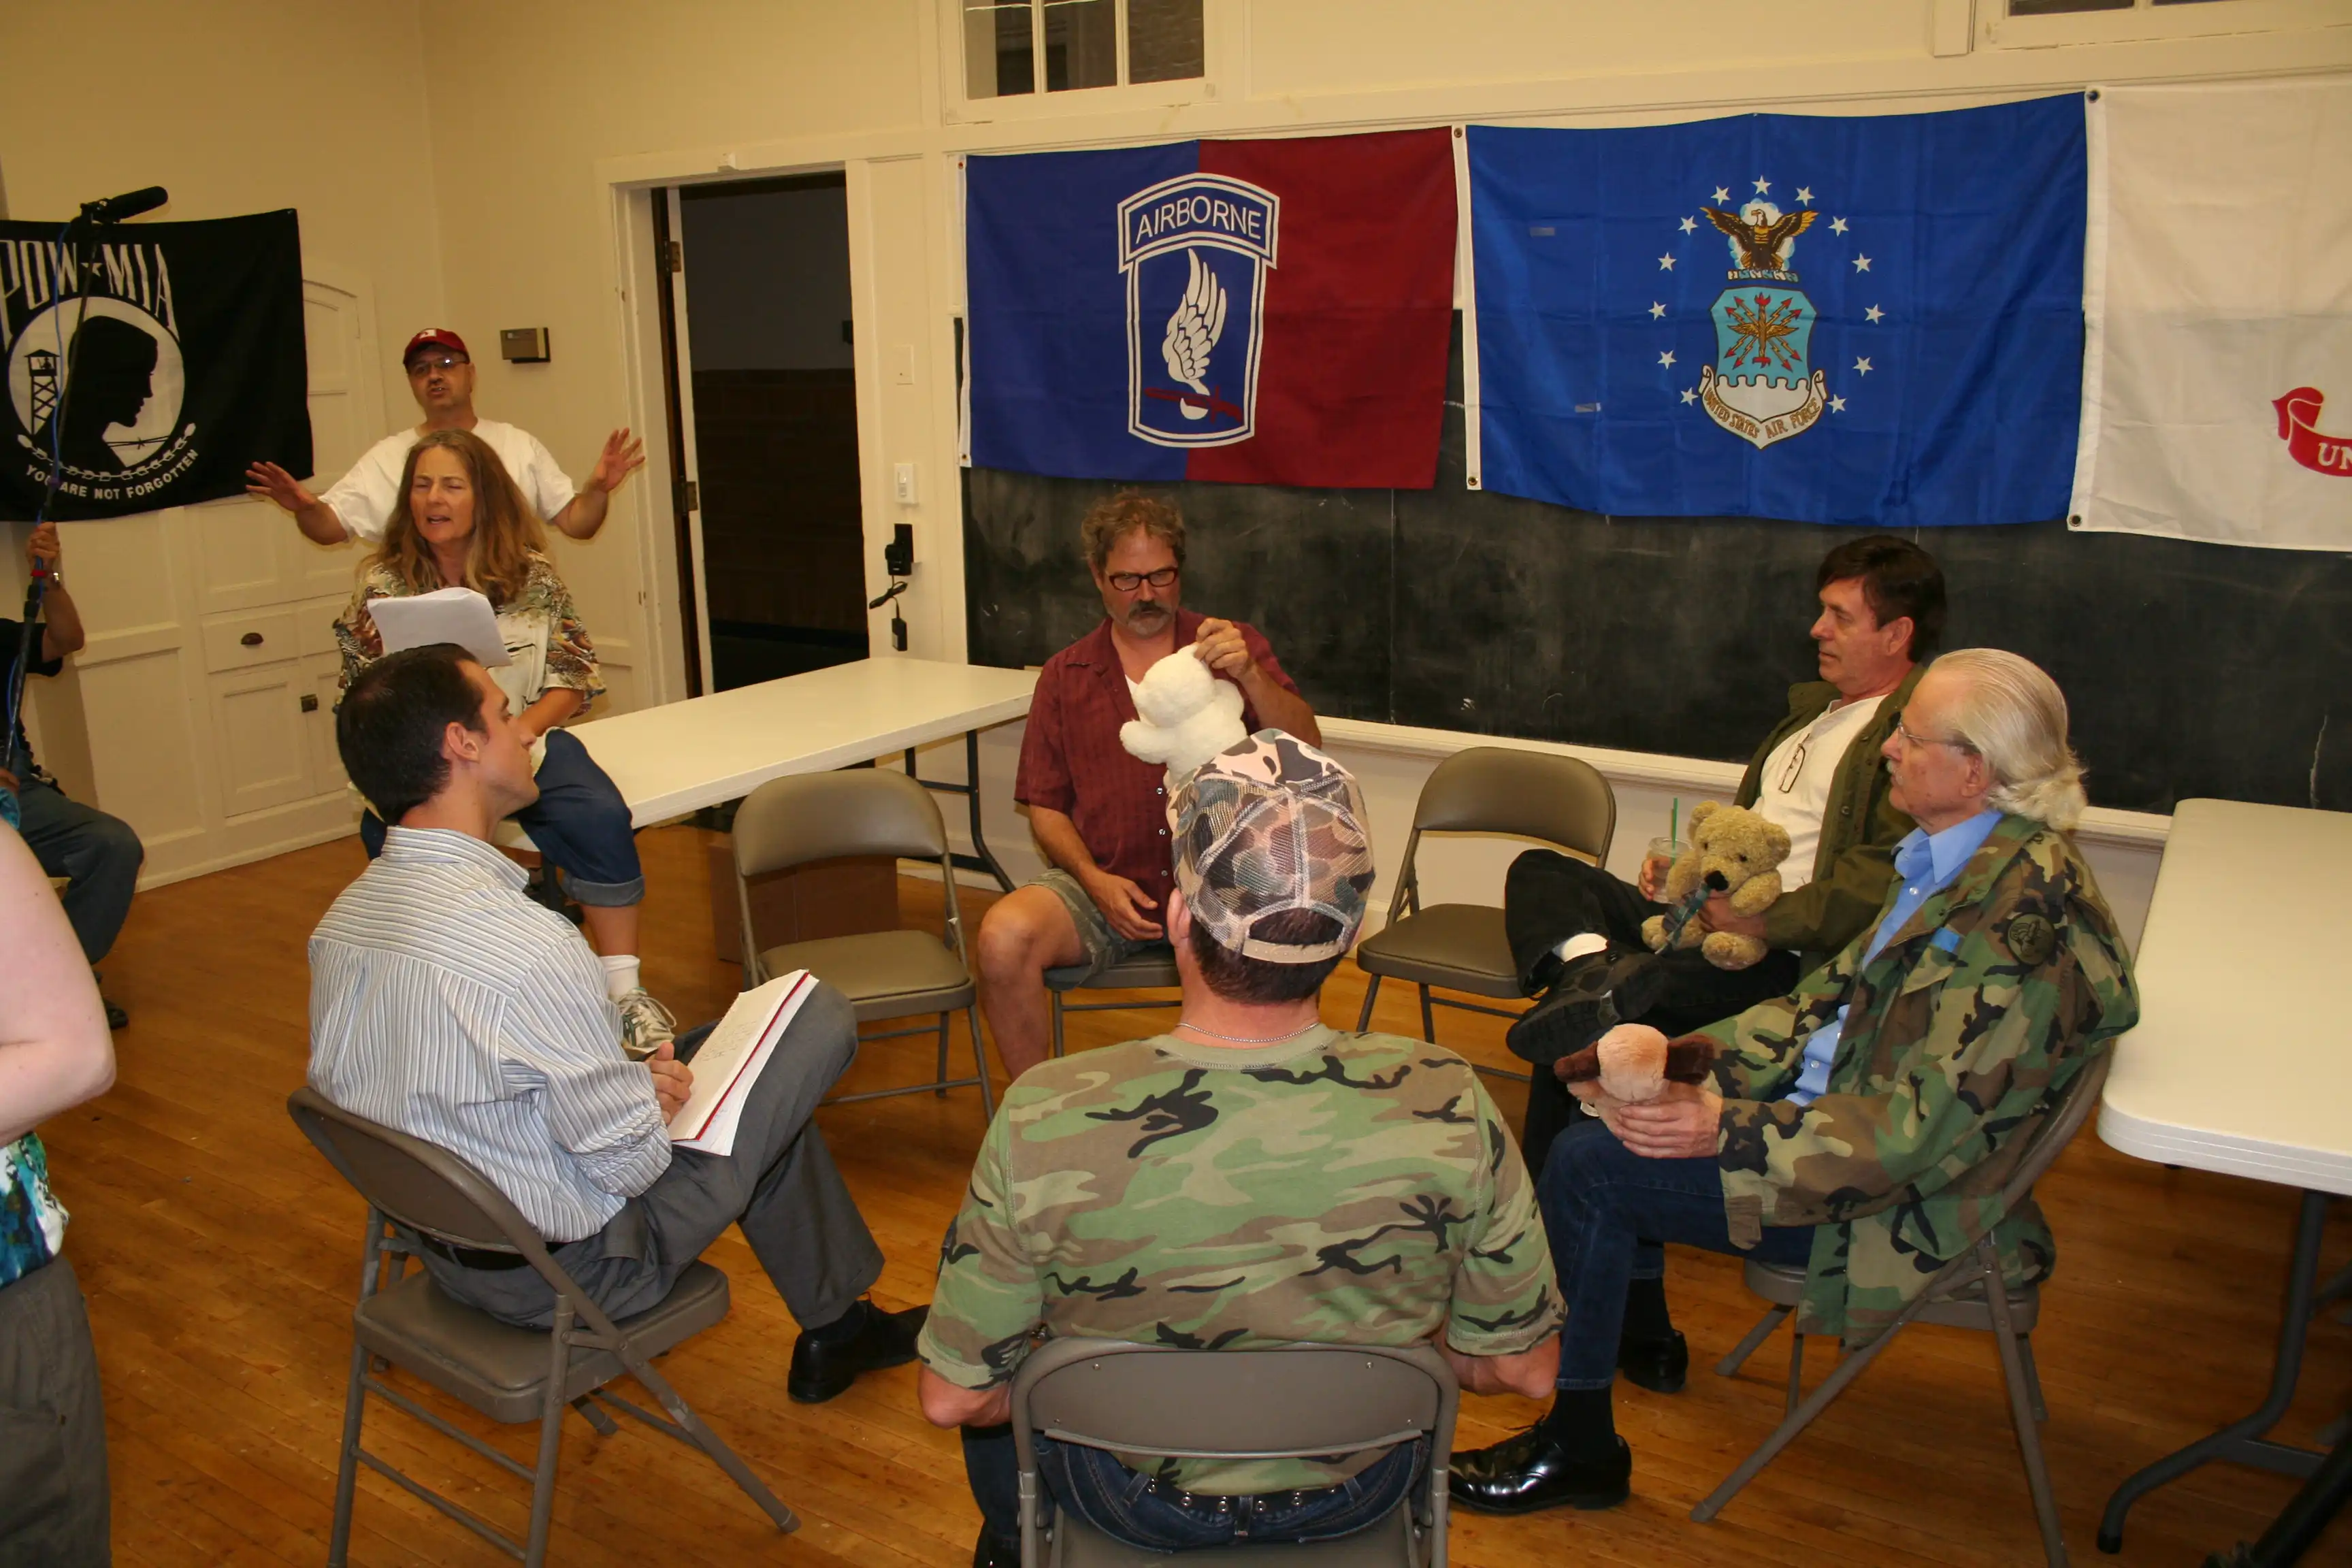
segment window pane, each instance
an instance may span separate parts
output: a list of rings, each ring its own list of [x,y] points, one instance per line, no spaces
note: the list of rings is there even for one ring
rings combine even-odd
[[[2159,5],[2189,4],[2212,3],[2212,0],[2154,0],[2155,4]]]
[[[2009,0],[2009,14],[2012,16],[2033,16],[2131,9],[2135,0]]]
[[[1033,7],[1024,0],[991,4],[984,0],[968,0],[964,18],[967,67],[967,97],[973,99],[1025,94],[1035,91],[1032,36]]]
[[[1050,91],[1118,85],[1117,0],[1045,0],[1046,89]]]
[[[1129,0],[1129,80],[1138,82],[1195,79],[1204,75],[1202,0]]]

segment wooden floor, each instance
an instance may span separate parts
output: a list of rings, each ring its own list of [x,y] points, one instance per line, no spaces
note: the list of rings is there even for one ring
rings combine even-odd
[[[131,1011],[114,1091],[45,1128],[105,1372],[118,1559],[128,1563],[319,1563],[325,1552],[363,1209],[289,1124],[282,1102],[305,1072],[308,931],[362,859],[348,840],[142,894],[107,971],[108,991]],[[1777,1420],[1787,1340],[1769,1343],[1736,1381],[1706,1370],[1756,1316],[1731,1261],[1676,1251],[1669,1267],[1677,1317],[1694,1344],[1693,1383],[1673,1398],[1619,1385],[1619,1422],[1636,1456],[1633,1500],[1612,1511],[1500,1521],[1457,1515],[1452,1554],[1473,1568],[1530,1568],[1567,1562],[1657,1564],[2016,1564],[2041,1559],[1990,1343],[1959,1331],[1916,1328],[1714,1525],[1691,1524],[1686,1512]],[[737,1236],[709,1255],[733,1280],[732,1317],[668,1358],[667,1374],[803,1517],[800,1533],[781,1538],[710,1464],[642,1428],[601,1440],[577,1421],[568,1429],[551,1560],[579,1565],[728,1564],[754,1561],[961,1568],[977,1531],[955,1437],[921,1421],[910,1367],[871,1377],[824,1407],[792,1405],[782,1387],[795,1327]],[[2052,1415],[2045,1434],[2072,1551],[2090,1563],[2098,1510],[2124,1475],[2257,1404],[2276,1330],[2293,1194],[2252,1183],[2153,1166],[2110,1152],[2086,1132],[2043,1189],[2063,1255],[2036,1342]],[[876,1295],[892,1308],[929,1300],[940,1238],[982,1131],[974,1093],[867,1102],[822,1112],[823,1128],[890,1261]],[[717,1015],[737,985],[736,970],[712,960],[707,862],[698,829],[648,832],[647,983],[687,1021]],[[2211,1467],[2142,1502],[2121,1562],[2186,1565],[2258,1531],[2293,1489],[2282,1477]],[[497,1563],[508,1559],[388,1483],[362,1471],[352,1560],[379,1564]],[[367,1426],[372,1446],[512,1528],[522,1519],[520,1489],[490,1467],[379,1405]],[[2352,1399],[2352,1329],[2328,1319],[2315,1328],[2302,1397],[2278,1436],[2303,1443]],[[1539,1408],[1513,1397],[1465,1398],[1463,1446],[1496,1441]],[[873,1087],[928,1073],[923,1041],[874,1047],[849,1087]],[[1167,1014],[1108,1012],[1073,1017],[1074,1042],[1093,1045],[1156,1030]],[[1440,1037],[1483,1060],[1503,1062],[1496,1021],[1441,1012]],[[497,1427],[424,1392],[451,1419],[527,1458],[530,1429]],[[1363,978],[1347,964],[1326,993],[1327,1016],[1352,1024]],[[1382,996],[1381,1026],[1417,1033],[1409,991]],[[2352,1562],[2352,1521],[2344,1521],[2308,1561]],[[2352,1254],[2352,1227],[2338,1222],[2328,1258]],[[1496,1090],[1516,1121],[1521,1089],[1505,1082]]]

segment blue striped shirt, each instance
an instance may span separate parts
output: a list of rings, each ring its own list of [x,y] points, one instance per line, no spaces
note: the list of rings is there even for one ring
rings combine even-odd
[[[382,855],[340,896],[311,936],[310,1085],[337,1105],[455,1152],[479,1169],[551,1243],[592,1236],[667,1167],[672,1152],[649,1073],[622,1051],[620,1025],[597,958],[570,922],[524,896],[525,874],[490,845],[457,830],[391,827]]]

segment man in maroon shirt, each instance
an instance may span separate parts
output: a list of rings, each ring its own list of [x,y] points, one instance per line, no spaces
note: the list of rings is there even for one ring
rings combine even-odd
[[[1160,918],[1173,880],[1162,767],[1129,756],[1118,742],[1119,727],[1137,717],[1132,690],[1155,661],[1187,647],[1244,693],[1244,722],[1250,732],[1275,727],[1319,745],[1315,716],[1256,628],[1180,609],[1184,525],[1172,504],[1129,491],[1107,499],[1089,510],[1081,527],[1085,555],[1107,613],[1102,626],[1048,659],[1040,675],[1024,736],[1014,798],[1029,807],[1034,836],[1052,865],[1043,876],[996,902],[982,920],[976,942],[984,1011],[1008,1072],[1015,1079],[1047,1055],[1051,1031],[1044,970],[1083,963],[1094,973],[1166,940]]]

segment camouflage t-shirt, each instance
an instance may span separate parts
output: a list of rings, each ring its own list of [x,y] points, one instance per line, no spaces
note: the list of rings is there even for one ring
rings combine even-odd
[[[1559,1326],[1563,1311],[1531,1185],[1505,1122],[1467,1063],[1444,1048],[1387,1035],[1347,1036],[1319,1026],[1297,1040],[1255,1048],[1213,1048],[1164,1036],[1043,1063],[1013,1085],[980,1151],[963,1208],[945,1237],[940,1279],[919,1351],[925,1364],[951,1384],[975,1389],[1007,1382],[1039,1335],[1071,1335],[1215,1350],[1307,1342],[1403,1346],[1438,1335],[1465,1354],[1496,1355],[1527,1352]],[[1330,1486],[1376,1459],[1180,1461],[1122,1455],[1124,1461],[1192,1491],[1239,1495]]]

